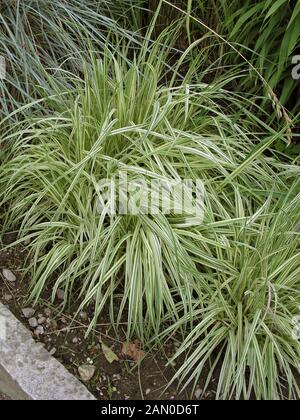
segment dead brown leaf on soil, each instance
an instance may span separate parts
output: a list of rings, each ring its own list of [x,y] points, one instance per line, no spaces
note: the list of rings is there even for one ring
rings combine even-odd
[[[145,357],[145,351],[144,353],[141,349],[140,351],[140,344],[137,340],[133,342],[124,342],[122,346],[122,354],[123,354],[129,357],[133,360],[138,363],[139,362]]]

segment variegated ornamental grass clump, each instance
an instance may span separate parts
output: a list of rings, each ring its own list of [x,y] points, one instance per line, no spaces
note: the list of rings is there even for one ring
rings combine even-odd
[[[174,336],[183,340],[173,359],[184,359],[175,376],[183,387],[206,374],[206,388],[216,368],[218,374],[217,399],[250,398],[251,392],[259,399],[299,398],[300,394],[295,375],[299,368],[300,350],[294,322],[299,316],[300,257],[299,242],[299,158],[292,159],[272,147],[279,140],[287,142],[290,129],[282,119],[275,124],[269,122],[276,119],[256,103],[262,100],[245,92],[232,91],[241,76],[236,69],[221,68],[219,57],[212,57],[210,46],[193,55],[198,42],[183,53],[172,47],[177,32],[176,27],[166,29],[154,43],[151,39],[155,17],[144,39],[108,18],[105,1],[96,10],[79,1],[57,2],[15,2],[19,7],[17,15],[10,11],[7,0],[1,6],[3,28],[0,34],[0,46],[12,57],[7,82],[2,83],[0,135],[0,201],[3,232],[18,231],[17,243],[29,243],[30,300],[37,303],[46,289],[51,290],[53,300],[59,288],[65,291],[62,306],[77,302],[80,311],[88,306],[95,313],[86,333],[92,332],[101,314],[108,312],[114,329],[127,327],[127,337],[138,336],[145,349],[161,345]],[[130,181],[137,181],[142,176],[146,183],[163,178],[201,180],[205,188],[204,219],[182,213],[109,214],[99,207],[99,181],[116,177],[124,172]],[[119,1],[114,3],[114,16],[126,18]],[[139,25],[140,14],[135,12],[132,30]],[[213,38],[208,34],[205,39],[207,45]],[[21,47],[23,39],[27,46],[24,51]]]
[[[54,297],[58,288],[65,290],[65,304],[77,298],[80,309],[92,305],[95,314],[87,333],[92,330],[104,308],[109,308],[112,325],[116,326],[126,318],[128,336],[137,335],[146,345],[153,340],[156,344],[175,332],[182,334],[183,342],[174,358],[187,351],[186,359],[176,375],[184,384],[197,379],[206,363],[210,363],[212,373],[218,362],[221,367],[217,398],[248,398],[253,390],[258,398],[296,397],[299,391],[293,373],[299,362],[299,342],[293,339],[291,319],[299,312],[299,168],[295,162],[283,163],[277,160],[275,153],[267,157],[264,153],[280,137],[285,137],[285,128],[279,131],[266,124],[251,109],[255,104],[228,90],[226,77],[208,85],[196,82],[199,69],[195,66],[180,82],[161,84],[165,70],[164,62],[169,48],[161,48],[161,39],[150,51],[142,50],[131,63],[106,49],[104,53],[86,63],[83,80],[71,78],[72,88],[45,98],[48,116],[28,118],[6,137],[14,144],[9,155],[1,167],[1,205],[7,209],[4,215],[5,230],[19,230],[19,242],[30,238],[31,266],[30,298],[37,301],[47,286],[52,288]],[[112,177],[121,169],[133,180],[143,174],[148,181],[160,177],[201,179],[206,187],[204,223],[177,214],[108,215],[97,211],[97,181]]]

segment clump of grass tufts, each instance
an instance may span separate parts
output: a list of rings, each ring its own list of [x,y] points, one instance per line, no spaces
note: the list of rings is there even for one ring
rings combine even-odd
[[[299,222],[299,181],[291,185],[291,193],[281,196],[276,205],[272,204],[272,192],[262,207],[255,213],[245,217],[248,211],[240,199],[236,204],[240,218],[233,220],[225,220],[211,224],[215,239],[224,237],[224,242],[210,248],[211,253],[218,256],[219,267],[205,270],[208,292],[204,301],[202,290],[195,286],[198,291],[192,302],[193,310],[189,320],[185,317],[164,332],[168,336],[190,320],[194,325],[173,358],[187,354],[184,362],[175,375],[184,386],[197,381],[209,366],[207,380],[203,389],[204,393],[214,375],[218,375],[216,399],[250,399],[254,396],[258,399],[270,400],[277,399],[299,399],[299,383],[296,378],[299,370],[300,347],[296,332],[296,322],[299,318],[299,275],[300,271]],[[202,252],[203,246],[201,239],[194,237],[194,253]],[[206,236],[208,231],[205,225],[199,230]],[[180,312],[180,303],[176,308]]]
[[[156,343],[167,333],[180,332],[185,339],[176,357],[191,346],[191,354],[178,372],[183,382],[197,379],[208,360],[214,366],[224,356],[217,394],[218,398],[249,396],[253,389],[258,398],[276,398],[281,396],[280,372],[286,373],[288,394],[293,397],[299,394],[291,368],[299,363],[299,342],[291,338],[290,321],[297,313],[299,280],[299,232],[295,229],[299,208],[299,167],[286,156],[287,163],[279,162],[271,146],[279,139],[285,139],[285,129],[278,130],[258,118],[265,113],[246,95],[231,92],[226,88],[234,76],[227,74],[209,84],[199,81],[199,74],[205,72],[201,63],[194,61],[185,76],[180,74],[180,65],[172,74],[165,64],[170,50],[165,33],[150,47],[148,42],[130,62],[124,49],[117,53],[108,48],[85,64],[83,80],[71,78],[70,87],[45,99],[48,109],[46,117],[28,118],[8,136],[14,144],[1,169],[0,204],[5,208],[4,225],[6,230],[18,229],[20,242],[30,239],[31,263],[31,299],[36,303],[45,288],[51,288],[53,300],[58,288],[66,290],[64,304],[79,299],[80,310],[89,305],[94,308],[94,317],[86,333],[92,330],[104,308],[109,307],[112,324],[117,327],[126,318],[128,337],[136,334],[146,345],[154,334]],[[101,179],[113,179],[121,172],[126,173],[129,181],[137,181],[142,175],[147,183],[154,179],[202,180],[205,188],[205,205],[204,220],[174,212],[163,214],[109,215],[105,206],[99,213],[97,185]],[[267,148],[271,150],[268,157],[264,154]]]

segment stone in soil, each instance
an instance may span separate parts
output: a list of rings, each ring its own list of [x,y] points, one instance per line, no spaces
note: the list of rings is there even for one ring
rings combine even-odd
[[[195,398],[198,399],[201,397],[202,393],[202,389],[198,388],[197,388],[195,392]]]
[[[23,315],[25,318],[29,318],[33,317],[34,313],[35,315],[35,310],[32,308],[23,308],[22,311]]]
[[[6,269],[3,269],[2,272],[2,274],[5,280],[9,282],[14,282],[16,281],[16,277],[14,273],[10,270]]]
[[[14,297],[10,294],[5,294],[4,296],[4,300],[7,301],[11,301],[13,298]]]
[[[38,338],[39,336],[44,334],[44,330],[43,326],[39,325],[35,330],[34,333]]]
[[[47,317],[50,317],[51,315],[51,310],[48,308],[47,307],[44,311],[44,312]]]
[[[82,311],[83,312],[80,312],[79,316],[82,320],[86,321],[88,318],[88,314],[86,312]]]
[[[85,382],[90,381],[94,375],[96,370],[95,366],[89,365],[83,365],[78,368],[78,372],[80,376],[81,379]]]
[[[46,322],[46,318],[42,316],[43,317],[39,317],[37,321],[39,325],[44,324]]]
[[[38,322],[36,318],[33,317],[28,320],[28,321],[31,328],[36,328],[38,326]]]
[[[65,294],[64,290],[60,289],[58,289],[56,294],[58,299],[60,300],[64,300],[65,296]]]

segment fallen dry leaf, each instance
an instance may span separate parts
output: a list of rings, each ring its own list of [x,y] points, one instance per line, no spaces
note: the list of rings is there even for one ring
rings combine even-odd
[[[134,341],[136,342],[124,342],[122,346],[122,353],[127,356],[128,356],[136,362],[139,362],[144,358],[145,354],[146,353],[140,350],[140,345],[138,341]]]
[[[102,342],[102,350],[104,354],[105,357],[109,363],[113,363],[114,361],[118,361],[119,359],[117,355],[106,345]]]

